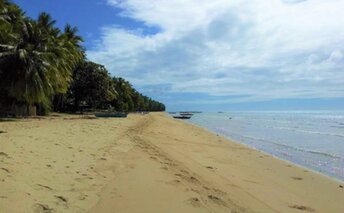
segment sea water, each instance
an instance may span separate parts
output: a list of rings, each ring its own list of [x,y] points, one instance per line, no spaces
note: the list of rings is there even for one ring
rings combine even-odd
[[[199,126],[204,127],[213,132],[217,133],[234,140],[277,157],[311,169],[344,181],[344,111],[254,111],[246,112],[204,113],[196,114],[188,121]]]

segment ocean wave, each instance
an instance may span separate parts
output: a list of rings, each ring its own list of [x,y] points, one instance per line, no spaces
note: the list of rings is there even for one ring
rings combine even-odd
[[[211,118],[199,116],[197,121],[191,121],[209,129],[213,132],[224,136],[253,148],[293,162],[321,172],[339,177],[344,180],[343,173],[334,172],[330,169],[335,166],[344,170],[344,152],[342,152],[344,147],[344,113],[340,113],[340,116],[325,115],[321,116],[305,116],[301,114],[298,116],[272,116],[268,114],[264,117],[260,115],[249,114],[245,113],[239,114],[232,113],[225,117],[223,115]],[[234,118],[229,121],[228,116]],[[294,143],[305,141],[308,143]]]
[[[337,128],[342,129],[344,128],[344,125],[339,125],[337,126],[333,125],[329,127],[333,128]]]
[[[283,127],[279,127],[269,126],[268,128],[276,129],[285,130],[296,132],[300,132],[308,134],[313,134],[329,136],[342,137],[344,138],[344,135],[342,134],[326,132],[321,132],[308,130],[304,130],[297,128]],[[342,127],[336,127],[339,128],[344,128]]]
[[[339,159],[344,160],[344,157],[339,156],[334,154],[316,150],[306,149],[289,145],[284,143],[278,143],[267,139],[250,136],[245,136],[237,134],[233,134],[233,136],[239,136],[239,137],[257,141],[263,142],[275,145],[281,147],[288,148],[286,149],[291,149],[296,151],[309,153],[323,156],[328,157],[335,159]]]

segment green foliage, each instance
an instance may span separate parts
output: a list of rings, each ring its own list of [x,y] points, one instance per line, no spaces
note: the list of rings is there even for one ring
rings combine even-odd
[[[59,95],[55,97],[54,105],[61,105],[61,100],[63,103],[63,107],[53,107],[59,111],[81,111],[85,109],[114,109],[118,111],[130,112],[131,111],[164,111],[166,107],[162,104],[142,95],[134,89],[130,83],[122,78],[113,77],[112,79],[104,66],[91,62],[85,61],[77,67],[73,75],[73,79],[70,87],[65,97]]]
[[[165,106],[163,104],[153,100],[141,94],[136,90],[134,89],[130,83],[122,78],[118,78],[114,77],[113,80],[114,89],[117,93],[118,94],[118,98],[113,100],[112,105],[113,107],[119,111],[163,111],[165,110]]]
[[[110,102],[115,98],[115,91],[112,90],[112,82],[107,70],[106,70],[104,66],[90,62],[82,62],[77,68],[74,72],[73,76],[73,80],[71,84],[70,89],[69,95],[74,101],[74,106],[77,110],[80,106],[80,104],[87,106],[90,108],[101,108],[103,109],[108,107]]]
[[[121,111],[128,111],[145,110],[158,111],[166,109],[164,105],[140,94],[124,78],[111,78],[104,66],[86,61],[83,47],[81,46],[82,38],[77,35],[77,28],[67,25],[63,31],[54,26],[56,22],[48,13],[41,13],[36,20],[26,17],[24,12],[15,4],[7,0],[0,0],[0,106],[17,104],[24,105],[36,105],[40,114],[47,114],[52,106],[55,110],[64,111],[79,110],[83,107],[105,109],[111,107]]]
[[[68,25],[63,33],[58,28],[54,27],[55,22],[47,13],[41,13],[36,21],[25,16],[19,7],[8,1],[0,0],[0,77],[1,81],[0,88],[7,96],[7,98],[17,102],[30,105],[35,104],[47,107],[51,105],[51,97],[57,93],[65,93],[69,86],[73,69],[83,57],[83,50],[80,45],[82,39],[76,35],[76,28],[71,29]]]

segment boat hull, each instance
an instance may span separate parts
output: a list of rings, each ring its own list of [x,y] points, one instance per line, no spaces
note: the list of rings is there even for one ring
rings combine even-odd
[[[192,117],[190,116],[173,116],[173,118],[178,119],[189,119]]]

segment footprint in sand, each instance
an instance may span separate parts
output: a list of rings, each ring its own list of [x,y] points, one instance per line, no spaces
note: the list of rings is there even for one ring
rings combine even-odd
[[[210,188],[206,186],[204,186],[202,187],[206,190],[210,190]]]
[[[180,177],[185,177],[181,174],[177,173],[177,174],[174,175]]]
[[[68,199],[62,196],[55,195],[55,199],[56,197],[57,199],[65,204],[69,203],[68,202]]]
[[[314,212],[315,210],[310,207],[305,206],[301,205],[290,205],[289,207],[291,208],[300,210],[310,212]]]
[[[8,158],[9,158],[9,155],[8,154],[4,152],[0,152],[0,156],[2,156]]]
[[[157,160],[157,157],[151,156],[150,159]]]
[[[168,167],[167,166],[163,166],[162,168],[161,166],[161,169],[166,170],[168,170]]]
[[[207,169],[210,169],[213,170],[217,168],[210,166],[206,166]]]
[[[39,184],[36,185],[38,186],[45,189],[52,190],[54,190],[50,187],[45,185]]]
[[[212,195],[208,195],[208,199],[219,205],[227,206],[226,202],[222,200],[222,199],[216,196]]]
[[[303,178],[299,177],[291,177],[292,179],[297,180],[303,180]]]
[[[227,193],[221,190],[214,188],[212,189],[217,193],[221,195],[226,195]]]
[[[0,169],[6,172],[9,173],[11,172],[6,168],[2,168]]]
[[[192,176],[184,175],[185,174],[176,173],[175,176],[179,177],[189,182],[196,183],[200,182],[199,181],[198,179]],[[188,174],[187,172],[186,174]]]
[[[43,205],[45,204],[36,203],[38,204],[34,204],[33,209],[34,207],[34,212],[37,213],[53,213],[54,211],[54,209],[49,207],[48,205]]]
[[[89,196],[85,194],[80,194],[78,198],[80,199],[78,200],[84,200]]]
[[[196,207],[201,207],[201,203],[200,199],[196,197],[193,197],[187,200],[187,202],[193,206]]]
[[[190,178],[191,183],[192,182],[198,182],[200,181],[196,178],[192,176]]]
[[[1,131],[0,129],[0,134],[7,133],[6,131]]]
[[[181,169],[183,170],[180,170],[180,172],[185,174],[189,174],[189,172],[185,170]]]
[[[176,179],[171,181],[166,182],[166,184],[172,185],[176,186],[181,184],[181,181]]]

